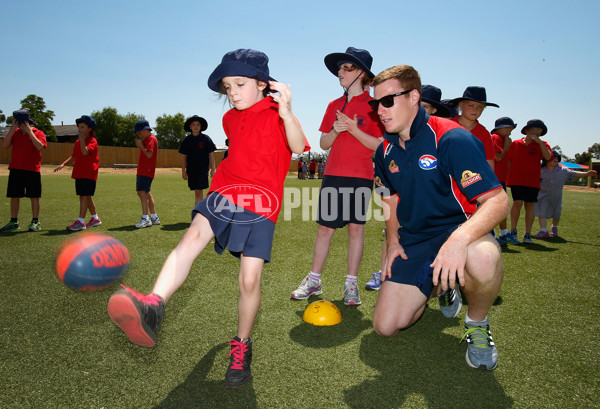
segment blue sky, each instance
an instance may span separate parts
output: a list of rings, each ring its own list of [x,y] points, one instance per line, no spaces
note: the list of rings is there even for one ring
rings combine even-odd
[[[546,139],[551,146],[559,145],[569,157],[600,141],[600,133],[593,119],[600,111],[600,55],[598,46],[600,1],[566,1],[436,1],[404,2],[398,1],[360,2],[352,0],[333,2],[307,0],[300,2],[266,1],[112,1],[35,1],[7,2],[2,8],[3,20],[0,26],[4,57],[0,69],[0,107],[6,115],[19,108],[19,100],[32,93],[44,98],[48,108],[55,112],[54,124],[73,124],[76,117],[112,105],[122,114],[132,112],[143,115],[153,124],[161,114],[201,115],[209,121],[208,133],[219,146],[225,142],[220,119],[229,106],[206,87],[208,77],[226,52],[239,48],[255,48],[269,55],[271,75],[279,81],[291,84],[293,108],[314,150],[320,151],[318,129],[328,102],[342,95],[338,81],[325,67],[322,60],[328,53],[345,51],[348,45],[369,50],[374,59],[372,71],[376,73],[395,64],[410,64],[420,72],[423,84],[434,84],[443,90],[443,98],[460,97],[468,85],[486,86],[488,100],[501,106],[486,109],[479,121],[491,131],[496,118],[509,115],[518,125],[515,138],[528,119],[542,118],[549,127]]]

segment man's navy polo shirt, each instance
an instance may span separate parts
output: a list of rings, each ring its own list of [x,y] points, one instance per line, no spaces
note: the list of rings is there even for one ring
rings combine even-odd
[[[375,162],[375,181],[381,194],[385,196],[398,194],[399,198],[397,216],[400,226],[399,232],[402,244],[412,244],[422,242],[435,235],[465,222],[476,209],[478,197],[501,186],[486,160],[483,144],[470,133],[452,121],[442,118],[428,115],[420,106],[419,111],[412,124],[410,132],[411,137],[405,144],[405,148],[400,147],[398,134],[384,134],[384,142],[377,148]]]

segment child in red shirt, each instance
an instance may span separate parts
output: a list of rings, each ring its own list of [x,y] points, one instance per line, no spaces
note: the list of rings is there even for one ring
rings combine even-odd
[[[80,199],[80,203],[79,218],[71,225],[66,228],[71,231],[79,231],[88,228],[100,226],[102,223],[97,213],[96,206],[93,200],[98,175],[99,163],[98,144],[95,138],[95,129],[96,123],[94,119],[86,115],[76,119],[79,133],[79,138],[75,143],[72,154],[64,162],[54,169],[54,173],[60,171],[65,165],[73,163],[72,178],[75,179],[76,193]],[[85,223],[85,215],[89,209],[91,217],[88,223]]]
[[[223,128],[230,142],[228,158],[219,165],[211,182],[208,196],[197,205],[192,213],[192,223],[182,239],[166,260],[151,294],[142,295],[126,287],[111,296],[108,305],[108,312],[111,318],[126,334],[132,342],[140,346],[151,347],[155,345],[157,331],[163,317],[165,304],[185,280],[195,259],[214,238],[216,251],[220,253],[227,247],[232,254],[240,258],[238,316],[238,335],[231,340],[230,362],[225,376],[226,386],[237,387],[246,384],[251,377],[252,341],[250,335],[260,304],[261,296],[260,281],[264,262],[269,261],[275,224],[281,205],[284,181],[288,171],[292,153],[299,154],[310,149],[300,125],[292,112],[290,88],[269,77],[268,58],[263,52],[247,49],[239,49],[226,54],[208,79],[209,89],[227,96],[233,108],[223,116]],[[265,157],[271,160],[247,161],[248,157]]]
[[[511,229],[510,233],[513,237],[517,237],[517,226],[521,209],[525,202],[525,234],[523,238],[523,243],[533,243],[531,236],[531,231],[535,216],[535,205],[540,187],[541,163],[542,158],[548,161],[552,158],[551,147],[539,138],[547,133],[547,127],[541,119],[531,119],[521,131],[526,137],[512,142],[508,154],[509,167],[506,185],[511,188],[513,203],[510,213],[511,219]]]
[[[490,134],[485,127],[477,121],[487,106],[499,107],[497,104],[486,101],[487,97],[485,88],[477,86],[468,86],[463,94],[463,97],[455,98],[452,102],[457,103],[460,110],[460,114],[451,120],[456,122],[469,131],[483,143],[487,160],[490,167],[494,170],[495,153]]]
[[[41,182],[41,150],[47,147],[45,134],[34,127],[35,123],[27,110],[18,110],[13,112],[13,121],[8,134],[3,141],[4,148],[12,147],[9,169],[9,178],[7,188],[7,195],[11,200],[11,219],[6,225],[0,228],[0,232],[11,232],[19,229],[18,216],[21,197],[31,198],[32,218],[28,231],[39,231],[41,227],[39,221],[40,201],[42,189]]]
[[[154,199],[150,191],[155,172],[157,158],[158,142],[156,138],[151,132],[152,131],[147,120],[139,120],[134,127],[134,132],[139,136],[135,140],[136,145],[140,151],[138,162],[136,178],[136,191],[141,201],[142,209],[142,216],[139,222],[134,226],[137,228],[151,227],[153,225],[160,225],[160,220],[156,212],[155,203]]]

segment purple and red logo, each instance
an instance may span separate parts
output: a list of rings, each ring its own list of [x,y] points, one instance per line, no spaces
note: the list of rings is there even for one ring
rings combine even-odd
[[[419,167],[424,170],[432,170],[436,168],[437,166],[437,158],[431,155],[424,155],[419,158]]]
[[[208,205],[209,212],[214,216],[226,222],[245,224],[253,223],[270,217],[279,211],[279,199],[275,193],[263,187],[254,185],[230,185],[218,189],[217,194],[211,194]],[[251,217],[236,217],[236,213],[243,213],[244,209],[250,212]]]

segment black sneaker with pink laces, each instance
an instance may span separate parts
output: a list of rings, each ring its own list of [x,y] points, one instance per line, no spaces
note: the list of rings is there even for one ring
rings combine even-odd
[[[250,368],[252,357],[252,339],[250,338],[243,340],[236,336],[229,341],[231,348],[229,353],[230,359],[229,367],[226,372],[225,379],[226,386],[234,388],[244,386],[251,378],[251,368]]]
[[[156,342],[156,334],[164,316],[164,300],[159,296],[154,294],[144,295],[136,292],[128,287],[122,286],[123,288],[112,295],[109,300],[107,308],[109,316],[113,322],[123,330],[132,343],[144,347],[153,347]]]

